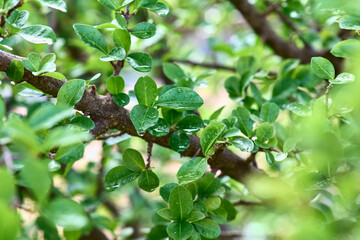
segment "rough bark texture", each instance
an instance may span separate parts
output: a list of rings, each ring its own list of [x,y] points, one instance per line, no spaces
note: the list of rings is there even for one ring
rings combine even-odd
[[[82,98],[75,106],[75,108],[90,116],[95,123],[96,127],[92,131],[93,136],[97,137],[111,129],[116,129],[134,136],[138,136],[137,132],[134,127],[129,116],[129,113],[126,109],[115,104],[111,95],[102,96],[97,94],[94,89],[86,89]],[[220,149],[209,161],[210,166],[214,169],[221,170],[223,174],[238,180],[242,180],[245,175],[257,171],[243,159],[227,149]],[[23,80],[29,83],[45,93],[56,97],[59,90],[64,83],[61,81],[50,77],[36,76],[32,75],[32,73],[25,69]],[[24,59],[20,57],[0,50],[0,71],[5,72],[13,59]],[[180,154],[183,156],[187,156],[191,157],[195,155],[198,150],[201,149],[199,137],[192,135],[194,136],[190,136],[191,144],[189,148],[184,152]],[[142,138],[146,141],[151,141],[166,148],[170,148],[169,141],[170,134],[164,137],[157,138],[147,133]]]

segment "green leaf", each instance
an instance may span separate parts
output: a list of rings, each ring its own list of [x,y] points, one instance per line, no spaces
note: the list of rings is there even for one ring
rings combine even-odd
[[[241,131],[237,128],[233,127],[228,129],[223,133],[222,138],[226,138],[233,137],[240,135]]]
[[[328,60],[322,57],[313,57],[311,60],[311,67],[314,74],[321,78],[326,79],[334,79],[335,77],[335,69],[332,63]]]
[[[161,107],[162,114],[164,118],[171,126],[178,122],[182,117],[184,112],[176,110],[163,107],[162,109]]]
[[[117,48],[113,48],[108,54],[108,55],[100,57],[100,60],[105,62],[114,61],[120,61],[124,59],[126,55],[126,52],[124,48],[120,47],[115,47]]]
[[[44,74],[41,76],[46,76],[54,78],[60,80],[66,79],[66,77],[62,74],[58,72],[49,72]]]
[[[169,203],[170,209],[173,215],[180,221],[186,220],[190,215],[191,212],[193,208],[193,202],[191,193],[184,187],[179,185],[173,188],[170,194],[169,201]]]
[[[222,208],[226,210],[227,214],[227,221],[231,221],[235,219],[237,214],[237,212],[234,206],[230,201],[226,199],[222,199],[221,206]]]
[[[163,71],[166,77],[176,83],[186,78],[187,77],[185,73],[178,65],[171,63],[163,63]]]
[[[225,107],[224,105],[223,107],[222,107],[218,109],[214,112],[212,114],[209,118],[209,120],[216,120],[220,115],[222,111]]]
[[[42,203],[46,200],[50,193],[51,183],[52,182],[48,172],[47,167],[43,162],[38,161],[34,159],[27,159],[23,162],[24,166],[21,170],[20,174],[22,182],[25,184],[25,187],[29,188],[37,200]]]
[[[135,172],[130,170],[124,166],[119,166],[112,169],[106,174],[105,179],[105,189],[108,191],[113,191],[124,185],[133,181],[138,178],[141,172],[137,171]]]
[[[14,27],[15,27],[19,29],[23,27],[28,19],[29,15],[29,12],[27,11],[22,11],[14,10],[11,14],[5,21]]]
[[[121,2],[118,0],[98,0],[100,3],[106,7],[111,8],[109,9],[114,10],[118,11],[122,6],[121,5],[122,0]]]
[[[211,197],[207,198],[205,203],[208,210],[212,211],[218,209],[220,207],[221,203],[221,198],[218,196],[209,196]]]
[[[342,17],[339,21],[339,24],[340,28],[344,29],[351,30],[359,31],[360,29],[360,18],[352,16],[344,16],[346,17]]]
[[[190,135],[195,133],[201,130],[204,125],[204,124],[201,118],[195,115],[189,115],[184,118],[179,122],[178,123],[175,128],[176,130],[180,130],[185,133]]]
[[[228,78],[227,78],[224,84],[224,87],[229,94],[229,97],[233,99],[240,97],[243,95],[243,85],[241,81],[238,77],[232,76]]]
[[[138,182],[139,187],[145,191],[149,192],[153,192],[159,185],[159,179],[157,175],[151,170],[145,170],[147,171],[142,171],[140,176]]]
[[[193,202],[194,207],[194,211],[199,211],[206,215],[207,213],[206,205],[203,201],[197,200]]]
[[[164,3],[160,2],[156,2],[156,3],[145,5],[144,7],[152,11],[158,15],[160,16],[164,16],[168,15],[169,11],[169,10],[168,6]]]
[[[15,193],[15,180],[14,178],[8,171],[5,167],[0,167],[0,201],[2,201],[5,203],[9,204],[13,198],[13,196]]]
[[[106,54],[108,53],[107,44],[104,38],[100,32],[100,31],[93,27],[93,26],[81,24],[74,24],[73,27],[76,33],[82,42],[86,45],[90,47],[98,50]]]
[[[358,57],[358,54],[356,53],[360,52],[360,41],[358,40],[353,39],[350,39],[342,41],[335,45],[331,51],[332,54],[337,57],[347,58],[354,59]]]
[[[166,226],[164,225],[156,225],[158,226],[154,226],[147,235],[146,240],[162,240],[167,238],[168,236],[167,232],[166,231]]]
[[[192,211],[190,215],[187,219],[188,222],[195,222],[201,220],[205,218],[205,216],[202,212],[198,211]]]
[[[149,128],[153,126],[157,123],[159,117],[159,113],[157,109],[149,107],[140,104],[135,106],[134,106],[130,113],[130,118],[135,127],[137,131],[140,135]]]
[[[170,130],[170,127],[166,120],[162,119],[164,118],[159,118],[156,124],[146,130],[152,135],[156,137],[160,137],[168,135]]]
[[[194,229],[192,236],[191,235],[191,240],[201,240],[201,236],[200,233],[195,230]]]
[[[83,129],[88,131],[92,130],[95,126],[94,122],[88,117],[82,116],[77,116],[68,123],[71,124],[72,124],[77,126]]]
[[[191,223],[185,222],[173,222],[169,224],[166,230],[168,234],[172,239],[177,240],[185,240],[189,238],[192,234],[194,230],[194,228]]]
[[[272,125],[273,124],[268,123],[264,123],[260,125],[256,128],[256,134],[257,140],[263,143],[268,140],[272,137],[274,133],[274,129]]]
[[[289,110],[297,115],[302,116],[310,116],[312,112],[311,108],[309,106],[295,102],[290,104],[287,107]]]
[[[180,110],[195,110],[202,106],[203,102],[202,98],[193,90],[189,88],[181,87],[177,87],[169,90],[159,97],[156,103],[157,106]]]
[[[174,187],[178,186],[178,184],[176,183],[170,183],[166,184],[162,187],[160,189],[160,195],[164,200],[164,201],[168,202],[170,197],[170,194]]]
[[[134,88],[135,94],[136,97],[139,103],[140,104],[151,107],[155,101],[157,97],[157,86],[155,82],[152,78],[151,78],[147,76],[143,77],[140,77],[136,83]]]
[[[21,81],[24,74],[24,68],[22,64],[21,60],[15,59],[13,59],[10,64],[7,70],[6,69],[6,74],[12,81],[17,82]]]
[[[123,161],[125,166],[129,169],[133,171],[142,171],[144,168],[145,170],[145,164],[144,160],[142,156],[138,151],[134,149],[128,148],[123,153]]]
[[[255,147],[254,142],[250,139],[242,137],[233,137],[231,140],[231,142],[235,147],[240,149],[242,151],[247,152],[251,152],[254,148]]]
[[[283,145],[283,152],[286,153],[291,152],[294,148],[295,150],[295,148],[297,144],[297,139],[292,137],[291,137],[287,139],[286,139]]]
[[[210,172],[207,172],[201,180],[199,186],[199,192],[205,194],[211,194],[217,191],[221,185],[220,180],[219,178],[215,178],[214,174]]]
[[[131,44],[131,38],[129,32],[126,30],[120,29],[116,29],[113,33],[113,40],[115,44],[117,47],[121,47],[125,49],[126,53],[129,51]]]
[[[147,72],[151,71],[152,67],[152,58],[149,54],[141,52],[135,52],[137,53],[132,53],[127,56],[126,59],[126,60],[133,69],[140,72]]]
[[[141,22],[134,26],[135,27],[131,30],[131,34],[138,38],[142,39],[146,39],[150,38],[155,35],[156,31],[156,27],[152,23],[146,22]]]
[[[19,239],[20,232],[21,228],[21,223],[19,215],[20,215],[18,212],[7,204],[1,201],[0,204],[0,214],[3,220],[0,223],[1,240]]]
[[[80,141],[89,141],[91,137],[91,135],[87,132],[80,128],[71,126],[72,125],[66,125],[68,126],[64,126],[53,128],[46,137],[43,141],[43,143],[41,146],[43,149],[43,151],[49,151],[54,148],[57,147],[61,146],[65,146],[77,143]]]
[[[116,95],[121,94],[125,86],[125,82],[123,78],[120,76],[111,76],[111,77],[107,79],[106,83],[106,87],[110,94]]]
[[[268,102],[264,104],[263,104],[261,108],[260,115],[261,118],[265,121],[270,123],[274,122],[277,118],[279,114],[280,110],[280,109],[277,104]]]
[[[227,221],[227,213],[225,209],[221,207],[220,207],[215,210],[209,211],[209,215],[211,218],[212,219],[219,224],[225,224]]]
[[[70,108],[62,106],[56,106],[51,103],[48,103],[43,105],[33,112],[30,117],[28,121],[31,128],[36,131],[42,129],[47,129],[52,127],[62,120],[71,116],[73,111],[72,108]]]
[[[129,104],[130,100],[130,98],[127,94],[123,93],[120,93],[116,95],[113,95],[113,99],[116,104],[122,107],[123,107]]]
[[[53,8],[59,10],[63,12],[66,12],[67,11],[67,7],[65,2],[63,1],[65,0],[36,0],[51,8]]]
[[[250,84],[250,88],[252,95],[256,102],[259,106],[262,104],[263,100],[261,92],[257,87],[255,84],[251,83]]]
[[[266,150],[265,152],[266,160],[267,161],[269,165],[273,165],[275,163],[275,159],[273,155],[270,151]]]
[[[158,211],[157,212],[158,215],[167,220],[172,221],[176,220],[176,217],[174,217],[170,209],[168,208],[165,208],[161,209]]]
[[[76,202],[72,200],[63,198],[57,198],[49,203],[45,208],[45,216],[52,221],[57,225],[62,227],[66,231],[72,231],[84,229],[86,227],[90,224],[88,217],[83,207]]]
[[[184,133],[178,132],[173,132],[170,137],[169,142],[170,145],[173,150],[177,152],[184,152],[190,145],[190,140],[188,136]]]
[[[122,29],[127,31],[128,25],[126,20],[125,17],[121,14],[117,12],[115,12],[115,19],[116,21]]]
[[[245,74],[247,72],[255,73],[257,70],[257,62],[255,58],[256,57],[250,56],[244,56],[240,57],[236,64],[236,68],[237,72],[241,75]]]
[[[242,133],[244,133],[246,136],[251,137],[252,133],[253,126],[253,122],[250,116],[250,114],[248,110],[242,107],[238,107],[238,108],[232,111],[232,116],[236,118],[237,120],[235,126],[240,129]]]
[[[198,232],[203,236],[207,238],[213,239],[219,237],[221,232],[221,230],[219,226],[215,221],[208,219],[204,219],[193,223],[193,225]]]
[[[30,53],[28,56],[28,59],[26,59],[22,60],[22,65],[28,70],[32,72],[37,72],[41,70],[42,65],[41,58],[38,54],[34,53]]]
[[[212,122],[205,128],[201,136],[201,140],[200,141],[202,149],[204,155],[208,154],[207,153],[210,149],[215,143],[217,139],[221,136],[222,132],[226,129],[226,125],[222,123],[216,122]]]
[[[176,175],[178,180],[179,184],[186,184],[199,179],[203,176],[206,171],[208,166],[206,158],[196,157],[187,162],[181,166]]]
[[[55,160],[61,163],[65,163],[74,162],[82,158],[84,154],[85,149],[85,145],[81,142],[79,142],[79,143],[66,146],[60,146],[55,155],[54,160]]]
[[[27,41],[37,44],[42,44],[44,43],[49,45],[53,44],[56,40],[56,37],[54,32],[50,27],[41,25],[33,25],[21,29],[21,31],[17,34],[21,37]]]
[[[74,106],[76,103],[80,101],[84,93],[86,85],[86,81],[79,79],[73,79],[75,80],[70,80],[63,84],[58,93],[57,97],[57,101],[58,105],[60,103],[65,104],[70,106]]]
[[[354,75],[350,73],[342,73],[338,75],[335,79],[331,80],[328,81],[332,84],[337,84],[337,85],[341,84],[345,84],[350,83],[355,81],[355,75]]]

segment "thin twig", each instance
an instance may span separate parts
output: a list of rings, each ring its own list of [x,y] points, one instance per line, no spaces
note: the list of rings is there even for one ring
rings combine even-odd
[[[225,66],[214,63],[205,63],[197,62],[189,60],[175,59],[170,59],[169,62],[176,62],[190,65],[194,66],[198,66],[206,68],[210,68],[217,69],[225,70],[229,71],[236,72],[236,69],[232,67]]]
[[[105,140],[109,138],[121,136],[121,135],[125,134],[124,132],[120,131],[119,132],[107,134],[104,134],[96,138],[96,140]]]
[[[200,147],[192,158],[196,158],[200,153],[201,152],[201,148]]]
[[[255,160],[256,153],[251,153],[249,157],[246,159],[246,163],[249,165],[251,163]]]
[[[12,154],[7,147],[3,146],[1,147],[2,153],[2,157],[3,161],[5,164],[8,170],[11,171],[13,170],[13,159]]]
[[[279,153],[282,153],[282,151],[278,149],[271,147],[267,149],[261,148],[259,148],[259,151],[263,152],[267,151],[271,151]]]
[[[147,157],[147,162],[146,169],[150,169],[151,165],[151,156],[152,154],[153,142],[151,141],[148,142]]]
[[[264,204],[260,202],[254,202],[245,200],[241,200],[232,204],[235,206],[260,206]]]

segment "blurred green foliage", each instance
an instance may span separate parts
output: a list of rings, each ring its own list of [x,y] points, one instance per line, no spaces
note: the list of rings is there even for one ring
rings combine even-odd
[[[332,57],[316,56],[307,64],[302,64],[300,59],[282,59],[257,36],[229,1],[154,1],[148,0],[122,1],[100,0],[46,1],[27,1],[9,15],[5,15],[19,2],[2,0],[1,5],[1,49],[29,59],[13,61],[5,73],[1,73],[0,124],[0,239],[91,239],[98,230],[109,239],[257,239],[276,239],[357,240],[360,235],[360,128],[359,43],[358,32],[360,28],[359,1],[311,0],[250,1],[259,12],[265,12],[273,4],[296,27],[297,33],[272,12],[266,16],[272,28],[281,38],[298,47],[331,52]],[[100,142],[93,141],[90,131],[97,126],[90,118],[73,107],[83,96],[84,90],[94,88],[102,95],[111,94],[116,104],[131,111],[130,118],[140,136],[147,132],[156,137],[170,136],[168,146],[172,149],[149,145],[144,140],[125,134],[117,136],[115,129],[110,132],[114,136]],[[227,148],[245,159],[254,172],[243,178],[231,178],[208,165],[222,148]],[[64,81],[56,99],[21,80],[25,68],[35,76],[48,76]],[[199,136],[204,157],[181,158],[177,152],[185,152],[191,145],[189,134]],[[333,56],[343,58],[340,69],[332,64]],[[86,155],[93,148],[98,148],[97,157]],[[117,73],[116,65],[120,63],[124,64]]]

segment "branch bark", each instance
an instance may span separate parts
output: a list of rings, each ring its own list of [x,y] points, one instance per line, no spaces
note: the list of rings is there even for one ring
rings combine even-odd
[[[75,108],[90,116],[95,123],[96,127],[92,131],[94,138],[103,134],[111,129],[118,129],[118,130],[131,135],[139,137],[133,125],[129,116],[129,112],[124,108],[117,105],[113,100],[112,96],[108,94],[104,96],[97,94],[94,89],[86,89],[82,98],[75,106]],[[227,175],[237,180],[241,181],[246,175],[260,171],[248,165],[245,160],[227,149],[222,149],[215,154],[217,155],[208,160],[211,167],[221,170],[223,175]],[[50,77],[40,76],[35,76],[29,71],[25,69],[24,73],[23,80],[29,83],[38,89],[45,93],[56,97],[59,90],[64,83],[61,81]],[[0,50],[0,71],[5,72],[13,59],[25,59],[20,57]],[[187,150],[181,153],[181,155],[190,157],[194,156],[201,147],[199,138],[194,135],[190,136],[191,145]],[[142,138],[148,142],[152,142],[167,148],[170,148],[169,141],[170,134],[164,137],[157,138],[147,133]],[[199,156],[203,156],[201,152]]]
[[[246,0],[229,0],[239,12],[240,11],[243,16],[255,33],[261,38],[264,43],[274,50],[275,54],[276,54],[284,58],[293,58],[300,59],[302,64],[303,63],[305,64],[310,62],[312,57],[318,56],[322,56],[330,60],[334,65],[338,73],[341,68],[342,62],[342,58],[337,58],[330,54],[330,51],[326,50],[322,51],[318,51],[311,48],[299,48],[282,39],[271,27],[269,23],[264,15],[258,12],[256,8]]]

